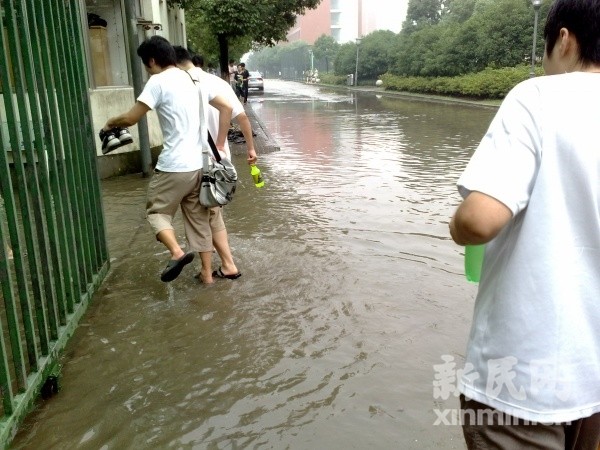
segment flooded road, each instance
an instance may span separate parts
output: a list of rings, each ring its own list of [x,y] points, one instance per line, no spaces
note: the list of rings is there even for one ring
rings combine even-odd
[[[443,354],[462,362],[476,287],[466,282],[462,273],[462,249],[450,241],[446,224],[459,200],[454,184],[487,127],[495,110],[328,90],[296,83],[265,80],[265,94],[250,96],[250,105],[282,148],[279,152],[258,156],[267,185],[259,191],[253,185],[243,157],[233,158],[242,178],[233,203],[226,208],[226,222],[235,259],[244,276],[235,281],[219,280],[211,287],[199,284],[188,267],[173,284],[162,284],[158,277],[168,257],[143,219],[146,181],[135,174],[102,182],[112,269],[65,352],[61,392],[30,415],[14,442],[13,448],[42,449],[249,448],[282,449],[464,449],[460,426],[435,424],[440,410],[459,408],[457,398],[434,395],[435,365],[441,364]],[[184,242],[180,220],[177,229]]]

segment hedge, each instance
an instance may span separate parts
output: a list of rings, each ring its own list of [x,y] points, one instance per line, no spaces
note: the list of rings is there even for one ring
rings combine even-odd
[[[386,90],[399,91],[437,95],[481,99],[502,99],[516,84],[530,77],[530,66],[518,66],[498,69],[488,68],[481,72],[454,77],[437,77],[433,78],[421,77],[406,77],[398,76],[387,73],[381,77]],[[544,74],[542,69],[536,69],[536,76]]]

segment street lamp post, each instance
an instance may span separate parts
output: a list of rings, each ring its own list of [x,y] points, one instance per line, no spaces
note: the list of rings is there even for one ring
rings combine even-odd
[[[358,71],[359,51],[359,46],[361,42],[361,38],[356,38],[356,65],[355,70],[354,85],[357,86],[358,86]]]
[[[535,76],[536,51],[537,32],[539,10],[541,6],[542,0],[531,0],[534,10],[534,24],[533,41],[531,63],[530,78],[536,77]]]

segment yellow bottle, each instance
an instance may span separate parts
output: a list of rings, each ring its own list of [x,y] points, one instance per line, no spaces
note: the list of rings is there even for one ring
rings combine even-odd
[[[253,179],[254,183],[257,188],[260,188],[264,186],[264,181],[262,177],[260,169],[255,165],[253,164],[249,167],[251,168],[250,172]]]

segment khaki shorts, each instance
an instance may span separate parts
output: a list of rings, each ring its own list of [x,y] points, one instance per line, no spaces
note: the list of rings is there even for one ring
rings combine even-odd
[[[550,450],[598,450],[600,443],[600,413],[564,424],[544,424],[529,422],[504,414],[493,408],[479,402],[467,399],[461,394],[460,399],[463,424],[463,432],[468,449],[504,449],[508,450],[532,448]],[[483,423],[478,423],[479,419]]]
[[[180,205],[181,207],[184,228],[190,251],[209,252],[213,250],[212,234],[224,230],[225,226],[223,221],[221,208],[207,208],[199,204],[199,197],[201,170],[190,172],[164,172],[155,170],[148,186],[146,209],[146,217],[156,235],[162,230],[174,230],[173,219]]]

